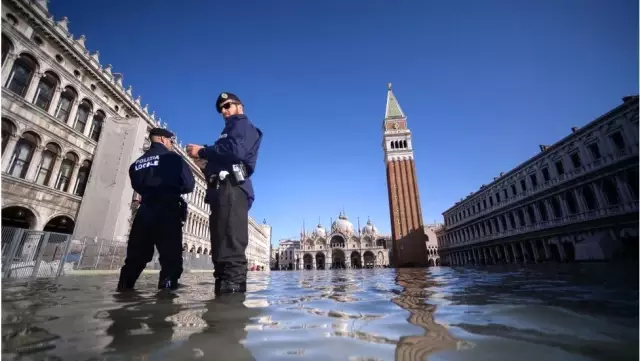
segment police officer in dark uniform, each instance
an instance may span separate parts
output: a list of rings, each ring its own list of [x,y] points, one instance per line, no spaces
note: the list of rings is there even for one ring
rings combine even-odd
[[[243,104],[234,93],[221,93],[216,100],[216,109],[224,118],[225,126],[218,140],[212,146],[188,144],[187,151],[191,157],[203,159],[207,162],[203,170],[208,183],[207,195],[205,201],[210,205],[211,213],[209,221],[211,238],[212,261],[214,265],[215,289],[216,294],[246,291],[247,263],[245,252],[248,245],[248,212],[255,198],[251,178],[255,170],[262,137],[262,132],[252,124],[244,112]]]
[[[154,244],[158,251],[161,268],[158,289],[177,289],[178,281],[183,271],[182,246],[183,233],[182,228],[187,215],[187,204],[180,195],[192,192],[195,186],[194,176],[188,164],[180,155],[172,151],[174,134],[164,128],[155,128],[150,131],[151,147],[129,167],[129,174],[133,190],[141,195],[141,204],[135,216],[130,232],[126,258],[120,274],[118,290],[122,291],[131,290],[148,262],[152,260],[154,253]]]

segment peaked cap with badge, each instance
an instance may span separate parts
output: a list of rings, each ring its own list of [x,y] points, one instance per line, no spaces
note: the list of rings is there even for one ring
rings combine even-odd
[[[149,133],[149,137],[156,136],[171,138],[175,137],[174,136],[174,134],[168,130],[163,128],[156,127],[156,128],[151,129]]]
[[[218,97],[216,101],[216,109],[218,113],[221,113],[221,105],[225,102],[229,100],[234,100],[239,103],[242,104],[241,100],[234,94],[229,92],[222,92]]]

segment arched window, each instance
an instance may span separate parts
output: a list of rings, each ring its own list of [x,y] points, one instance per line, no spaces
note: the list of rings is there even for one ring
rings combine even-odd
[[[42,185],[48,185],[55,164],[56,158],[61,152],[60,148],[56,144],[50,143],[46,147],[42,154],[42,157],[38,169],[36,179],[36,183]]]
[[[44,76],[40,79],[34,100],[34,104],[45,111],[48,111],[50,107],[56,87],[59,81],[56,75],[50,72],[46,72]]]
[[[92,110],[92,104],[88,100],[84,99],[79,106],[78,109],[74,125],[74,129],[82,133],[84,133],[85,128],[87,124],[88,118]]]
[[[77,180],[75,187],[74,194],[79,196],[83,196],[86,188],[91,167],[91,161],[85,160],[79,170]]]
[[[39,139],[36,134],[27,131],[18,141],[12,157],[8,173],[14,177],[25,178],[36,147],[39,143]]]
[[[63,122],[67,122],[70,113],[74,102],[77,97],[77,93],[74,89],[70,87],[66,87],[62,93],[58,104],[55,117]]]
[[[70,179],[78,159],[73,153],[67,153],[64,160],[62,161],[60,170],[56,184],[55,188],[62,191],[67,192],[69,188],[70,184]]]
[[[2,146],[1,150],[3,154],[9,141],[11,136],[15,134],[16,130],[15,126],[12,122],[7,119],[2,118]]]
[[[37,63],[35,59],[29,55],[25,54],[21,54],[15,61],[7,81],[6,86],[10,91],[22,97],[26,95],[29,85],[37,69]]]
[[[105,113],[100,110],[98,110],[93,117],[90,132],[90,138],[96,141],[96,142],[100,140],[99,139],[105,119],[106,118]]]
[[[4,34],[2,34],[1,40],[2,54],[1,61],[4,66],[5,61],[7,57],[13,50],[13,44],[9,38],[9,37]]]

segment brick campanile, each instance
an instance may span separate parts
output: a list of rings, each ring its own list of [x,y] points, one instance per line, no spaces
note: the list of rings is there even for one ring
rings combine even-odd
[[[411,133],[407,125],[407,119],[396,98],[389,82],[387,95],[385,115],[383,123],[383,145],[386,170],[392,237],[392,262],[394,267],[419,266],[427,266],[426,238],[424,231],[419,193],[414,158]]]

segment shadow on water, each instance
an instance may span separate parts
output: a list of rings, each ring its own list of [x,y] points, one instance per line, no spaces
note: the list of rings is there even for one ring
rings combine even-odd
[[[156,275],[145,275],[141,280],[140,291],[129,294],[113,294],[118,276],[66,277],[56,280],[4,283],[2,297],[2,358],[12,360],[197,360],[436,360],[638,360],[638,267],[632,269],[610,265],[570,265],[494,266],[482,268],[376,269],[296,272],[250,273],[247,295],[213,296],[211,275],[187,273],[182,280],[189,286],[173,294],[157,293],[154,289]]]

